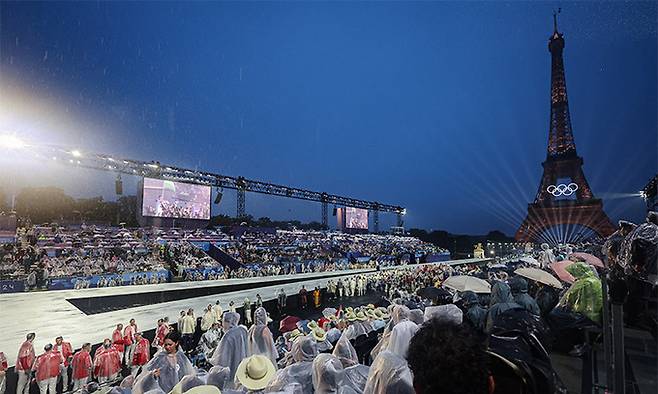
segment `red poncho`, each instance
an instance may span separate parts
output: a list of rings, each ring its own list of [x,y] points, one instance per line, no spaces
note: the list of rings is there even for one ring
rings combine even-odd
[[[64,360],[64,364],[66,368],[67,367],[69,366],[69,359],[73,354],[72,346],[70,343],[66,342],[62,342],[62,344],[60,345],[55,344],[52,351],[61,353],[62,356]]]
[[[164,342],[165,337],[169,331],[169,328],[167,324],[163,324],[157,327],[156,333],[155,340],[154,340],[157,346],[162,346]]]
[[[137,329],[137,327],[135,326],[129,325],[124,328],[123,337],[125,346],[126,345],[132,345],[135,340],[134,335]]]
[[[39,356],[37,359],[33,369],[36,370],[36,380],[41,381],[58,376],[60,371],[60,366],[63,362],[62,355],[58,352],[54,352],[50,351],[52,352],[47,352]]]
[[[143,366],[149,361],[150,357],[150,350],[149,346],[150,346],[149,342],[146,338],[142,338],[139,342],[136,343],[135,349],[133,354],[132,365],[135,366]]]
[[[31,342],[27,341],[21,345],[19,351],[15,369],[18,371],[29,371],[32,367],[35,360],[35,353],[34,348]]]
[[[112,343],[115,348],[120,352],[124,352],[124,339],[120,330],[116,329],[112,334]]]
[[[121,357],[117,349],[111,346],[108,349],[100,348],[96,351],[94,362],[94,375],[97,377],[109,377],[121,370]]]
[[[72,363],[72,379],[81,379],[89,377],[92,364],[90,353],[84,350],[80,350],[73,356]]]

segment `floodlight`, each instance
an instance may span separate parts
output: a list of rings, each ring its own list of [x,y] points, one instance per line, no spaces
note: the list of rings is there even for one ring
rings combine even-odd
[[[5,134],[7,135],[0,135],[0,147],[10,149],[19,149],[24,148],[25,144],[22,140],[17,137],[13,135]]]
[[[82,155],[80,151],[78,150],[72,150],[71,153],[74,157],[81,157]]]

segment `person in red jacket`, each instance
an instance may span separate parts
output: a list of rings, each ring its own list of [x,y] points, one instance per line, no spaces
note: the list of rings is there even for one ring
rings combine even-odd
[[[36,372],[36,380],[41,394],[56,394],[56,389],[57,379],[60,373],[62,365],[64,361],[62,355],[58,352],[54,352],[52,344],[49,344],[44,347],[45,352],[38,357],[35,362],[32,370]]]
[[[136,342],[135,334],[138,330],[137,326],[134,319],[130,319],[129,324],[125,327],[123,332],[123,336],[125,347],[125,363],[127,367],[131,367],[132,358]]]
[[[91,350],[91,343],[84,343],[82,349],[75,354],[72,359],[71,364],[72,369],[73,389],[74,392],[83,387],[88,381],[90,377],[92,369],[92,362],[90,354]]]
[[[29,394],[30,386],[30,375],[32,367],[35,361],[35,353],[33,345],[33,342],[35,338],[35,333],[28,333],[25,341],[21,346],[18,353],[15,370],[18,376],[16,394]]]
[[[137,376],[139,369],[143,366],[147,364],[150,358],[150,345],[148,339],[144,338],[141,332],[137,332],[135,335],[135,347],[133,353],[133,357],[131,361],[131,373],[133,376]]]
[[[112,344],[115,349],[119,352],[120,358],[122,361],[123,359],[124,345],[124,340],[122,332],[123,328],[123,324],[117,324],[116,329],[113,331],[112,336]]]
[[[6,386],[6,372],[8,368],[8,363],[6,357],[3,352],[0,352],[0,394],[4,394]]]
[[[102,347],[97,348],[94,358],[94,375],[98,378],[98,382],[102,384],[102,383],[115,380],[118,376],[121,369],[121,356],[119,352],[111,343],[109,337],[104,340]]]
[[[162,347],[166,336],[169,332],[170,331],[169,326],[163,319],[159,319],[157,323],[158,325],[156,331],[154,342],[154,346],[160,350]]]
[[[64,361],[61,373],[63,391],[68,391],[68,383],[69,381],[68,376],[68,372],[71,359],[73,355],[73,350],[71,344],[68,342],[63,341],[63,336],[56,337],[56,342],[53,349],[54,352],[58,352],[63,356]]]

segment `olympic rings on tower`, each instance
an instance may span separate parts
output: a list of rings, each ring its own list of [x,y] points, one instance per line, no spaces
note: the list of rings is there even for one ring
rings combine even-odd
[[[579,186],[575,183],[571,183],[567,184],[549,185],[546,190],[551,194],[556,197],[563,196],[569,196],[578,190]]]

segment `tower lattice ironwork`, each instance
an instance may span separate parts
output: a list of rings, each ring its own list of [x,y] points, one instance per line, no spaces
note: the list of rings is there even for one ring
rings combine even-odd
[[[583,160],[577,153],[571,123],[568,101],[563,56],[563,51],[565,44],[563,34],[558,31],[556,14],[554,14],[554,31],[549,40],[548,48],[551,55],[551,89],[549,134],[546,159],[542,164],[544,169],[538,192],[533,203],[528,205],[528,214],[515,235],[516,239],[523,242],[538,241],[543,232],[552,227],[570,225],[580,225],[588,228],[601,236],[606,236],[614,232],[614,227],[603,210],[602,200],[595,198],[582,170]],[[558,183],[567,178],[568,182]],[[569,241],[567,238],[558,241]]]

